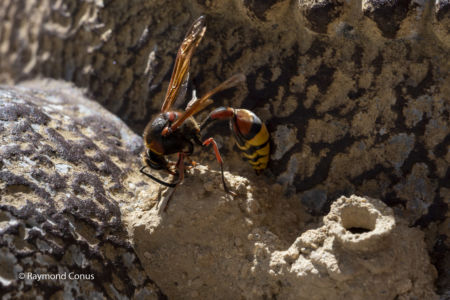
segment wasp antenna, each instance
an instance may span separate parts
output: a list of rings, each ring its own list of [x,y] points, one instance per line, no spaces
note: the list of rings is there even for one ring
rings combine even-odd
[[[143,166],[140,170],[140,172],[150,178],[156,182],[165,186],[173,188],[177,186],[177,184],[181,181],[177,180],[171,183],[168,183],[150,174],[145,172],[144,170],[146,167],[147,166]]]

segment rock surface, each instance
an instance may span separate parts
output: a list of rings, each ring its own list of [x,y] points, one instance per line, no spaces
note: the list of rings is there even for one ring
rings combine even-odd
[[[275,181],[282,185],[284,193],[296,198],[315,214],[326,214],[332,201],[343,195],[364,195],[383,200],[411,225],[426,231],[427,245],[439,274],[437,285],[441,293],[449,292],[450,242],[450,180],[450,139],[450,61],[450,5],[448,0],[424,1],[385,0],[373,1],[308,0],[234,1],[205,0],[107,1],[25,1],[3,0],[0,4],[0,81],[12,83],[40,75],[68,80],[86,88],[96,100],[118,115],[139,135],[148,121],[161,106],[177,49],[188,25],[201,14],[207,15],[208,30],[193,59],[190,78],[199,96],[232,74],[243,71],[247,76],[247,85],[216,96],[214,105],[227,105],[254,110],[266,123],[273,139],[271,162],[266,174],[271,184]],[[237,159],[226,126],[216,125],[204,134],[217,136],[229,170],[251,179],[251,171]]]
[[[445,204],[449,163],[448,148],[450,128],[449,122],[450,34],[448,1],[409,1],[405,0],[353,1],[326,0],[276,1],[185,1],[66,1],[53,4],[28,0],[26,10],[17,1],[5,0],[0,5],[0,19],[4,20],[0,26],[0,70],[3,80],[13,82],[38,75],[65,79],[87,88],[97,100],[119,116],[139,134],[155,112],[159,111],[165,92],[177,49],[188,25],[199,15],[206,14],[208,30],[193,59],[190,79],[200,95],[234,73],[242,72],[247,75],[247,86],[216,96],[217,106],[222,104],[252,109],[266,121],[271,135],[275,136],[269,173],[288,190],[300,194],[316,189],[326,190],[328,204],[341,195],[355,193],[385,200],[388,204],[409,207],[404,212],[410,223],[424,225],[445,219]],[[232,152],[232,140],[225,126],[217,126],[208,131],[207,135],[225,134],[221,144],[223,152]],[[406,195],[403,180],[420,172],[423,189],[411,184],[409,193],[422,196],[412,199]]]
[[[66,83],[58,82],[38,81],[23,87],[13,87],[0,86],[0,286],[0,293],[4,299],[75,299],[83,298],[98,299],[157,299],[162,297],[160,290],[145,273],[128,239],[122,223],[119,205],[123,198],[133,197],[133,190],[128,188],[126,181],[128,174],[138,167],[138,156],[143,142],[119,120],[97,104],[84,99],[81,92]],[[32,276],[54,276],[45,281]]]
[[[0,269],[2,293],[15,298],[41,297],[161,298],[165,295],[172,299],[237,298],[254,299],[278,297],[284,299],[343,299],[349,297],[375,299],[390,299],[395,297],[432,299],[436,297],[433,291],[436,272],[429,259],[423,233],[418,229],[412,228],[381,201],[353,196],[337,200],[322,221],[306,213],[296,196],[286,198],[282,196],[284,187],[256,175],[244,177],[226,171],[226,180],[236,196],[224,193],[216,163],[209,163],[210,167],[198,165],[188,171],[184,182],[175,189],[168,189],[152,182],[138,172],[142,141],[119,120],[102,109],[99,105],[84,99],[80,91],[60,82],[34,81],[15,88],[5,87],[0,88],[1,159],[0,204],[0,259],[5,267]],[[89,280],[53,280],[19,279],[20,273],[89,275]],[[310,198],[324,197],[319,189]],[[163,205],[170,198],[165,211]]]

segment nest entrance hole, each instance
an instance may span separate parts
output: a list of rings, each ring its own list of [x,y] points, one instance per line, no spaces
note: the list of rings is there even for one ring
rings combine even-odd
[[[376,224],[377,216],[373,214],[371,214],[367,208],[351,206],[352,207],[346,207],[342,209],[341,214],[342,225],[345,229],[353,234],[360,234],[364,233],[369,232],[375,229]]]

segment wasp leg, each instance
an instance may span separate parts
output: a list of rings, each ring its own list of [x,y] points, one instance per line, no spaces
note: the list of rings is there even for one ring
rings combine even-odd
[[[186,154],[182,152],[179,152],[178,155],[178,160],[176,164],[176,168],[178,172],[179,176],[179,182],[183,181],[184,177],[184,172],[185,168],[184,163],[184,158]]]
[[[211,144],[212,144],[214,149],[216,158],[220,165],[221,171],[222,181],[224,188],[225,192],[229,194],[235,195],[234,193],[229,190],[226,184],[224,176],[223,165],[223,161],[219,152],[218,147],[214,139],[213,138],[209,138],[205,140],[202,145],[205,147]]]

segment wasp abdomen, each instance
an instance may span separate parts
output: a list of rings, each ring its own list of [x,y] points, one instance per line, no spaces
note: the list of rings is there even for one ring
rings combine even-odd
[[[269,159],[270,147],[268,130],[263,122],[251,111],[244,109],[235,109],[234,117],[230,121],[231,128],[236,140],[236,145],[240,150],[243,158],[250,163],[253,168],[258,173],[267,167]]]
[[[230,128],[235,138],[236,144],[240,150],[244,160],[248,161],[254,170],[259,173],[266,168],[269,161],[270,147],[269,134],[265,124],[261,120],[258,116],[251,111],[244,109],[236,109],[229,107],[219,107],[210,113],[208,117],[203,122],[200,127],[202,129],[209,125],[212,122],[220,120],[229,120],[230,124]]]

